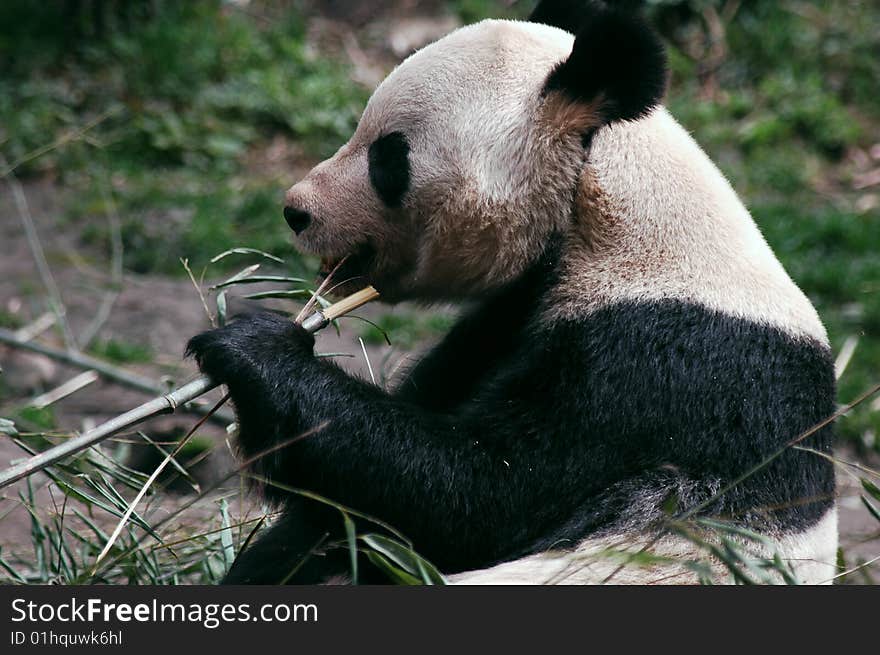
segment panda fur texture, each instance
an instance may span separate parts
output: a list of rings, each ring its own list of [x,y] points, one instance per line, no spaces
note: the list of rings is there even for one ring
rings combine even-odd
[[[671,507],[734,523],[765,536],[755,555],[780,555],[804,583],[824,582],[833,577],[837,534],[829,426],[798,444],[816,452],[791,448],[755,474],[731,486],[748,470],[835,411],[835,380],[827,335],[810,302],[786,274],[726,179],[660,103],[665,85],[664,53],[657,38],[637,17],[599,4],[544,1],[529,22],[488,20],[458,30],[407,58],[375,91],[351,140],[287,192],[285,214],[301,250],[323,256],[328,266],[348,256],[337,279],[355,278],[340,293],[373,283],[386,301],[460,301],[469,307],[450,333],[390,392],[347,374],[328,360],[313,357],[313,338],[288,320],[271,314],[252,315],[191,339],[189,350],[205,373],[227,385],[238,414],[240,448],[250,467],[268,499],[285,507],[280,519],[234,562],[226,583],[326,582],[346,577],[350,561],[340,513],[289,491],[308,489],[392,525],[456,583],[692,582],[695,576],[679,562],[695,555],[692,543],[660,528]],[[623,566],[607,553],[645,550],[659,556],[650,566]],[[365,561],[360,581],[379,582],[382,576]]]

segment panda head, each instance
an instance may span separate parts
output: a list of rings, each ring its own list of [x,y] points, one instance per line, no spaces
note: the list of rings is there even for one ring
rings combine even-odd
[[[498,287],[519,275],[540,257],[553,234],[564,230],[573,217],[573,200],[593,132],[612,122],[639,120],[659,102],[665,88],[665,59],[658,38],[636,17],[589,3],[572,15],[569,2],[542,2],[529,22],[487,20],[458,30],[410,56],[383,81],[371,97],[353,136],[334,156],[315,167],[305,178],[287,191],[284,214],[300,249],[322,257],[324,274],[345,258],[334,281],[350,280],[336,291],[347,292],[371,282],[387,301],[463,299]]]

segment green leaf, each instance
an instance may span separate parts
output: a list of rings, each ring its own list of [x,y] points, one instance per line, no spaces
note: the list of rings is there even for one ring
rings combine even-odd
[[[264,283],[279,283],[302,284],[308,284],[310,281],[300,278],[283,276],[263,275],[250,275],[252,276],[242,277],[233,276],[225,281],[211,287],[213,291],[227,286],[234,285]]]
[[[9,419],[0,418],[0,434],[11,436],[18,436],[18,431],[13,421]]]
[[[260,292],[244,296],[245,299],[256,299],[279,298],[291,298],[307,296],[311,296],[312,292],[307,289],[298,289],[294,290],[283,290]]]
[[[861,478],[860,480],[863,487],[874,499],[880,501],[880,489],[873,483],[869,480],[865,478]]]
[[[260,268],[260,264],[254,264],[239,271],[223,282],[213,286],[209,289],[214,290],[235,284],[247,278]]]
[[[422,584],[420,580],[414,576],[394,566],[389,560],[379,553],[375,551],[368,551],[367,556],[370,561],[379,568],[383,570],[398,584],[412,586],[417,586]]]
[[[18,582],[22,584],[27,584],[26,579],[21,576],[12,566],[1,557],[0,558],[0,568],[2,568],[14,579]]]
[[[118,518],[122,517],[127,507],[123,500],[122,510],[104,502],[81,489],[76,488],[51,473],[44,471],[61,489],[64,493],[81,502],[94,505]],[[160,536],[134,511],[130,517],[130,521],[136,524],[161,542]],[[79,475],[80,479],[100,493],[112,503],[117,502],[107,492],[98,485],[88,475]]]
[[[102,543],[101,545],[89,542],[89,544],[95,548],[98,553],[100,551],[102,544],[109,540],[109,535],[98,527],[92,520],[92,519],[75,507],[72,507],[74,514],[87,525]]]
[[[352,584],[358,585],[358,564],[357,537],[355,525],[347,513],[342,512],[343,519],[345,527],[346,535],[350,556],[352,579]]]
[[[385,536],[376,534],[360,535],[361,540],[373,549],[403,568],[407,573],[420,578],[423,584],[432,585],[445,585],[446,581],[434,566],[407,546]]]
[[[216,263],[228,256],[235,254],[255,254],[279,263],[283,264],[284,260],[267,252],[252,248],[237,247],[224,251],[210,260],[210,263]]]
[[[220,507],[222,531],[220,533],[221,547],[222,545],[224,559],[226,566],[226,572],[230,569],[235,559],[235,550],[233,544],[233,539],[228,509],[228,504],[225,498],[221,500]]]
[[[222,327],[226,325],[227,317],[227,311],[226,292],[223,291],[218,294],[216,298],[217,314],[217,318],[219,326]]]
[[[880,511],[864,496],[860,496],[862,502],[865,506],[871,515],[880,523]]]

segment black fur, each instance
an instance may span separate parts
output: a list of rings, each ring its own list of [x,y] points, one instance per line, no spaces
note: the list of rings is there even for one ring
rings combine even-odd
[[[601,98],[603,118],[608,122],[619,120],[634,120],[646,114],[662,99],[666,85],[666,60],[663,46],[657,34],[636,14],[606,7],[597,3],[585,3],[582,25],[577,34],[571,56],[554,69],[547,80],[545,92],[559,91],[579,102],[591,102]]]
[[[617,303],[580,319],[545,325],[538,319],[543,293],[555,280],[552,252],[530,273],[465,316],[447,338],[418,365],[396,394],[349,376],[331,362],[312,356],[312,338],[288,320],[271,315],[252,316],[194,338],[188,347],[205,373],[228,386],[239,415],[241,447],[248,456],[325,423],[326,427],[253,465],[256,473],[283,484],[308,489],[389,522],[413,540],[415,548],[448,572],[478,568],[622,526],[638,530],[659,516],[664,497],[675,495],[681,511],[692,507],[834,410],[834,376],[829,350],[815,342],[685,302]],[[819,455],[792,449],[712,504],[707,511],[751,527],[795,532],[814,524],[833,501],[833,466]],[[304,511],[301,523],[293,513],[246,553],[230,574],[232,581],[278,582],[320,535],[341,539],[339,514]],[[346,557],[315,557],[293,580],[310,582],[348,569]],[[825,428],[803,444],[829,453],[832,430]],[[282,502],[287,494],[269,486],[269,496]]]
[[[409,145],[404,134],[400,132],[392,132],[377,139],[370,145],[368,155],[370,180],[379,197],[388,207],[395,208],[400,207],[404,196],[410,185]]]
[[[619,11],[634,13],[641,11],[645,0],[541,0],[527,19],[531,22],[540,23],[560,28],[574,34],[578,32],[593,10],[597,7],[612,7]]]
[[[337,510],[317,501],[292,495],[286,499],[284,512],[271,528],[250,547],[239,554],[222,584],[279,584],[292,581],[298,584],[318,584],[327,582],[329,577],[335,575],[350,579],[350,556],[345,538],[343,519]],[[388,581],[379,571],[372,568],[367,558],[360,554],[358,583],[363,584],[377,584]],[[372,525],[370,532],[383,532]]]
[[[571,33],[577,33],[584,21],[586,0],[541,0],[527,20],[531,22],[545,24],[565,30]]]

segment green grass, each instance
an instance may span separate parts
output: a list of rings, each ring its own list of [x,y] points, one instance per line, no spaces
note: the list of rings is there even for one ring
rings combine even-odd
[[[115,339],[109,339],[105,340],[100,340],[94,343],[91,348],[91,353],[97,356],[118,364],[151,362],[153,360],[154,354],[149,347],[141,344],[137,344]]]
[[[249,506],[240,502],[236,471],[169,507],[167,496],[152,489],[135,507],[114,541],[110,533],[129,509],[132,496],[143,487],[156,465],[141,471],[119,464],[121,444],[113,453],[111,443],[104,442],[100,451],[92,450],[44,470],[49,479],[50,507],[39,501],[33,477],[29,479],[16,500],[30,515],[32,553],[13,548],[0,549],[0,584],[215,584],[221,580],[239,553],[278,513],[265,508],[241,516],[234,509]],[[390,529],[391,536],[372,533],[382,523],[306,491],[301,494],[336,509],[346,527],[347,539],[331,546],[364,552],[372,562],[400,584],[446,584],[435,567],[416,553],[406,538]],[[0,429],[12,436],[25,452],[34,452],[34,446],[46,447],[43,435],[16,432],[12,423],[0,418]],[[202,440],[180,450],[178,464],[181,469],[189,457],[203,455],[210,446]],[[357,518],[363,531],[357,531],[353,518]],[[3,518],[10,509],[8,502],[3,508]],[[98,556],[110,544],[104,559]]]
[[[514,3],[502,0],[449,0],[448,5],[450,11],[458,16],[465,25],[489,18],[500,18],[523,19],[531,9],[531,3],[521,1]]]
[[[231,178],[221,175],[183,170],[165,169],[132,173],[113,196],[120,217],[125,269],[140,273],[184,274],[179,260],[188,258],[194,270],[200,270],[215,254],[243,244],[275,254],[288,262],[288,270],[298,275],[307,272],[305,264],[293,247],[290,233],[281,216],[282,187],[272,180],[244,177]],[[94,221],[89,217],[100,216],[108,209],[101,193],[85,193],[68,204],[66,220],[84,224],[81,234],[83,242],[109,254],[111,247],[111,234],[106,221]],[[221,262],[217,268],[221,272],[235,264],[231,260]]]
[[[274,136],[294,141],[308,163],[330,154],[350,137],[369,92],[351,81],[346,64],[313,54],[305,42],[305,23],[295,9],[279,11],[264,23],[219,2],[159,3],[155,18],[139,22],[134,30],[111,29],[106,37],[73,41],[63,29],[62,4],[36,4],[13,0],[0,6],[0,151],[19,176],[54,171],[71,194],[65,218],[86,224],[85,242],[106,244],[110,241],[102,218],[106,203],[95,180],[110,172],[123,229],[127,268],[137,272],[180,273],[179,258],[188,257],[195,267],[212,254],[242,243],[294,257],[280,213],[282,189],[294,180],[265,179],[247,170],[246,155],[265,147]],[[83,137],[34,158],[46,144],[62,141],[85,125],[104,118]]]
[[[18,329],[23,327],[23,319],[19,315],[0,308],[0,327],[8,329]]]
[[[40,11],[30,3],[9,1],[0,10],[0,51],[6,56],[0,96],[0,120],[6,127],[5,153],[12,162],[45,144],[51,137],[107,111],[118,112],[94,131],[115,163],[126,162],[136,167],[185,164],[189,168],[234,170],[236,158],[267,135],[281,131],[297,137],[320,157],[331,153],[349,135],[358,118],[366,92],[352,84],[343,64],[311,54],[305,45],[304,22],[295,10],[286,11],[268,24],[260,23],[233,9],[220,9],[218,2],[162,3],[155,19],[141,22],[132,32],[115,30],[104,41],[83,40],[73,52],[66,50],[64,33],[40,33],[59,25],[58,8],[49,3]],[[32,163],[37,168],[55,167],[67,156],[60,150]],[[21,28],[27,18],[40,25],[30,35]]]
[[[57,422],[54,413],[51,407],[38,408],[34,407],[23,407],[19,412],[20,419],[40,429],[49,430],[53,429],[57,426]]]

